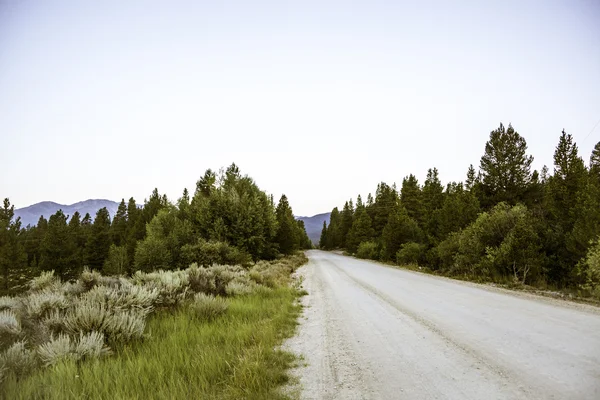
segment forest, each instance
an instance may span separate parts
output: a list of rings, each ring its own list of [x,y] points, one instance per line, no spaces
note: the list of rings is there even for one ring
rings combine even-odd
[[[197,182],[193,196],[185,188],[182,195],[174,204],[156,188],[140,208],[133,197],[127,202],[122,200],[112,221],[106,208],[99,209],[95,216],[78,214],[66,215],[60,210],[47,219],[41,216],[36,226],[22,227],[19,218],[14,219],[14,205],[6,198],[0,211],[0,294],[15,294],[23,291],[28,281],[44,271],[54,271],[56,277],[64,281],[72,280],[79,276],[85,267],[106,275],[131,275],[137,271],[172,270],[188,268],[193,262],[206,267],[215,264],[248,265],[259,260],[273,260],[281,254],[288,255],[299,249],[311,248],[311,243],[305,232],[303,222],[295,220],[292,209],[285,194],[276,205],[273,197],[262,191],[250,177],[242,175],[238,167],[234,164],[217,173],[209,169]]]
[[[319,245],[324,249],[343,249],[357,257],[404,265],[412,265],[435,273],[479,281],[529,285],[545,289],[565,289],[583,296],[600,296],[600,143],[596,144],[586,166],[571,135],[562,130],[555,149],[553,173],[545,166],[539,171],[532,169],[533,156],[528,153],[526,140],[510,125],[500,124],[489,136],[478,170],[470,164],[464,182],[452,182],[442,185],[437,168],[430,168],[422,185],[412,173],[403,179],[400,189],[394,184],[378,183],[374,196],[369,193],[365,202],[359,194],[355,202],[351,198],[340,208],[333,208],[328,226],[324,223]]]

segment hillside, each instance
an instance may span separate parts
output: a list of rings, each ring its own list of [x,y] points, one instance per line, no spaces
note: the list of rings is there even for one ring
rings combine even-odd
[[[304,221],[306,233],[314,244],[318,244],[323,226],[324,221],[329,225],[330,213],[331,212],[325,213],[315,215],[311,217],[297,217],[298,220]]]
[[[94,218],[97,211],[102,208],[106,207],[112,218],[116,212],[119,203],[113,201],[101,199],[90,199],[69,205],[64,205],[49,201],[40,202],[33,205],[15,210],[15,217],[21,217],[22,226],[25,227],[28,225],[36,225],[41,215],[48,219],[51,215],[55,213],[60,209],[67,215],[71,216],[78,210],[82,217],[88,212]]]

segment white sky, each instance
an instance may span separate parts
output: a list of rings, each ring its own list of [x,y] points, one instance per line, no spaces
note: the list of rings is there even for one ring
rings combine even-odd
[[[140,204],[155,187],[175,201],[185,186],[193,192],[196,181],[207,168],[217,169],[234,162],[276,198],[285,192],[297,216],[325,212],[360,193],[374,192],[378,181],[397,182],[412,172],[422,181],[429,167],[438,167],[442,181],[463,180],[470,162],[477,167],[490,131],[509,121],[527,140],[536,168],[552,164],[552,155],[562,128],[573,134],[587,163],[593,145],[600,140],[600,127],[589,133],[600,118],[600,3],[596,0],[427,2],[377,1],[194,1],[48,1],[0,0],[0,197],[9,197],[17,209],[46,199],[67,204],[90,198],[122,199],[134,196]]]

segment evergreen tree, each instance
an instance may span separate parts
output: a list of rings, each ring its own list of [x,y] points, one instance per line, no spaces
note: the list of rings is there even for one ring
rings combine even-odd
[[[586,207],[581,203],[585,203],[582,194],[587,184],[587,173],[583,160],[579,157],[577,146],[574,142],[572,136],[563,130],[554,154],[554,175],[550,177],[547,185],[546,208],[549,214],[550,232],[546,237],[545,244],[546,252],[553,255],[549,270],[550,279],[560,285],[569,285],[574,277],[574,267],[581,257],[581,253],[573,251],[573,248],[569,249],[565,244],[573,245],[571,236],[575,223],[581,215],[577,215]],[[578,202],[582,207],[577,207]]]
[[[340,214],[336,206],[332,211],[330,215],[330,220],[329,225],[327,229],[327,238],[325,246],[326,249],[340,248],[342,240],[341,233],[341,221]]]
[[[422,240],[423,233],[418,224],[409,214],[404,206],[400,204],[389,216],[388,221],[382,233],[381,239],[382,245],[381,257],[385,260],[392,260],[400,248],[402,244],[409,242],[418,242]]]
[[[87,266],[94,269],[101,269],[107,257],[111,243],[110,236],[110,228],[111,224],[110,217],[108,210],[104,207],[99,210],[98,211],[91,227],[90,234],[87,241],[85,252],[85,261]]]
[[[353,203],[351,199],[345,203],[342,211],[340,214],[340,227],[339,231],[340,235],[340,247],[346,248],[346,243],[348,234],[352,226],[353,221],[354,209]]]
[[[21,225],[20,216],[13,221],[14,213],[14,205],[11,205],[9,199],[5,198],[3,202],[3,207],[0,211],[0,270],[2,274],[2,292],[8,294],[13,288],[21,283],[18,279],[20,272],[27,266],[27,255],[20,240],[21,230]]]
[[[515,204],[523,199],[531,178],[530,167],[534,157],[527,155],[527,145],[525,140],[509,123],[508,130],[501,123],[499,128],[491,132],[490,137],[485,147],[485,154],[481,157],[480,167],[482,174],[482,205],[487,208],[504,201],[510,204]]]
[[[403,180],[400,197],[401,204],[405,207],[410,217],[419,223],[423,220],[423,211],[422,194],[420,186],[417,179],[414,175],[411,174]]]
[[[476,172],[473,165],[471,163],[467,172],[467,177],[465,183],[466,190],[472,190],[477,181],[477,177]]]
[[[80,213],[77,210],[69,220],[68,226],[69,232],[69,239],[71,242],[74,249],[73,262],[73,270],[78,271],[83,267],[84,261],[84,250],[87,239],[84,234],[81,221]]]
[[[123,198],[119,205],[116,213],[112,222],[111,229],[111,238],[113,243],[117,246],[121,246],[125,244],[127,240],[128,230],[127,210],[127,206]]]
[[[327,225],[326,221],[323,221],[323,226],[319,242],[319,248],[323,249],[326,247],[327,239]]]
[[[67,221],[67,216],[60,210],[49,217],[47,231],[41,244],[41,254],[39,263],[42,270],[54,270],[57,276],[65,280],[74,278],[78,273],[75,267],[77,264],[77,254],[74,240],[73,240]]]
[[[594,147],[590,157],[590,174],[591,178],[600,183],[600,141]]]
[[[433,244],[437,244],[441,237],[439,231],[440,220],[439,211],[442,208],[444,201],[443,187],[440,180],[437,168],[428,169],[428,174],[422,189],[423,209],[423,228],[428,240]]]
[[[276,211],[277,229],[276,238],[277,244],[278,242],[280,252],[284,254],[290,254],[298,249],[297,226],[290,206],[286,196],[282,195],[277,206]]]
[[[357,207],[353,224],[349,232],[347,240],[347,248],[350,253],[355,253],[361,243],[371,239],[374,233],[372,225],[371,219],[367,213],[365,207]]]
[[[375,200],[371,208],[373,210],[370,214],[374,231],[374,236],[379,237],[387,223],[390,213],[396,208],[398,201],[398,195],[395,189],[383,182],[378,184],[376,192]]]

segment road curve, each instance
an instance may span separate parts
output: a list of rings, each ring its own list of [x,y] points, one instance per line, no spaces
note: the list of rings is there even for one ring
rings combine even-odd
[[[594,308],[549,300],[512,295],[480,286],[393,268],[331,253],[314,250],[307,252],[310,262],[299,271],[309,295],[303,298],[305,308],[298,335],[288,341],[285,347],[304,356],[304,366],[297,369],[302,399],[600,399],[600,313]]]

